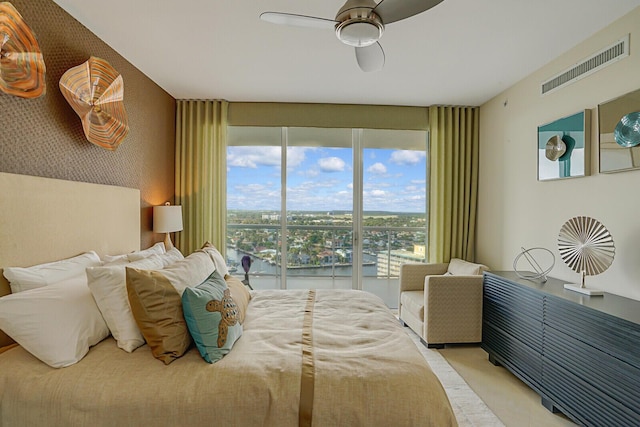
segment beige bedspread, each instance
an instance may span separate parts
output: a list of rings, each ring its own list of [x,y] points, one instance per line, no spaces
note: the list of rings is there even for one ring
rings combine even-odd
[[[298,426],[301,389],[303,322],[309,297],[309,291],[256,291],[251,301],[245,318],[244,333],[227,356],[213,365],[204,362],[195,348],[168,366],[153,358],[146,345],[129,354],[119,349],[111,337],[92,348],[80,363],[66,368],[53,369],[33,357],[22,348],[17,347],[0,354],[0,426],[215,426]],[[457,424],[444,390],[409,337],[379,298],[368,293],[357,291],[317,290],[308,319],[312,321],[310,350],[313,375],[302,382],[311,386],[312,406],[308,407],[313,426],[450,426]],[[309,397],[308,389],[302,395]]]

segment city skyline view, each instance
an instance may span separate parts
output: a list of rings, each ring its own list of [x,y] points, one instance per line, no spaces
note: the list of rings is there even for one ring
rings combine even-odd
[[[313,147],[287,147],[287,210],[292,211],[351,211],[353,207],[353,154],[351,148]],[[418,213],[426,212],[426,151],[387,149],[363,149],[363,211],[388,211]],[[277,146],[229,146],[227,153],[227,210],[248,210],[279,211],[281,192],[281,148]]]

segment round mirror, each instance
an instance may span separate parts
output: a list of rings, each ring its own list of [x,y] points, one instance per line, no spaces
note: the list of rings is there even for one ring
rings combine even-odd
[[[566,146],[561,136],[555,135],[548,139],[545,148],[545,154],[546,158],[552,161],[555,161],[565,154],[566,150]]]
[[[640,144],[640,112],[632,112],[627,114],[619,121],[614,130],[614,137],[617,144],[623,147],[633,147]]]

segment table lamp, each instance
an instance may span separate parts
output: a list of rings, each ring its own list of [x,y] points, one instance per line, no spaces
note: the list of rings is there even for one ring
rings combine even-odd
[[[167,251],[174,247],[171,240],[169,233],[183,230],[182,213],[182,208],[178,205],[171,205],[168,201],[162,206],[154,206],[153,211],[153,231],[156,233],[166,233],[164,244]]]

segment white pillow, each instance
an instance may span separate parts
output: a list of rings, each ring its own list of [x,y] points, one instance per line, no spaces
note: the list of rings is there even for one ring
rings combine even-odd
[[[447,273],[451,275],[482,275],[484,271],[488,271],[488,267],[486,265],[473,263],[460,259],[456,258],[452,258],[449,263]]]
[[[218,271],[223,278],[228,275],[228,269],[224,258],[214,245],[208,242],[206,242],[202,249],[204,251],[209,254],[213,261],[214,262],[216,271]]]
[[[126,351],[131,352],[146,343],[141,333],[132,314],[128,298],[126,284],[125,265],[115,265],[111,266],[92,267],[85,269],[89,288],[97,305],[105,320],[107,325],[119,347]],[[155,254],[141,260],[126,264],[136,268],[154,270],[163,268],[164,263],[161,255]]]
[[[71,258],[24,268],[20,267],[10,267],[4,268],[4,276],[9,282],[11,287],[12,293],[16,293],[49,285],[69,279],[80,274],[84,275],[84,271],[88,267],[101,265],[101,260],[94,250]]]
[[[69,366],[81,360],[89,350],[89,347],[95,345],[109,335],[109,330],[86,284],[86,276],[82,274],[69,280],[27,291],[8,295],[0,298],[0,328],[19,344],[33,355],[50,366],[56,368]]]
[[[119,255],[113,255],[115,256],[107,255],[103,255],[102,257],[102,261],[106,264],[125,264],[129,262],[127,255],[128,254],[123,254]]]
[[[165,254],[166,250],[163,242],[159,242],[144,250],[133,252],[127,255],[129,262],[133,262],[145,258],[154,254]]]
[[[169,266],[174,263],[183,259],[185,259],[183,255],[178,249],[174,247],[168,251],[164,254],[160,255],[161,258],[165,267]]]
[[[215,265],[210,255],[202,251],[195,251],[183,259],[153,273],[152,276],[164,280],[172,285],[181,297],[186,287],[194,287],[205,281],[215,270]],[[137,268],[130,264],[125,266],[127,276],[133,271],[138,276],[144,272],[144,269]]]

